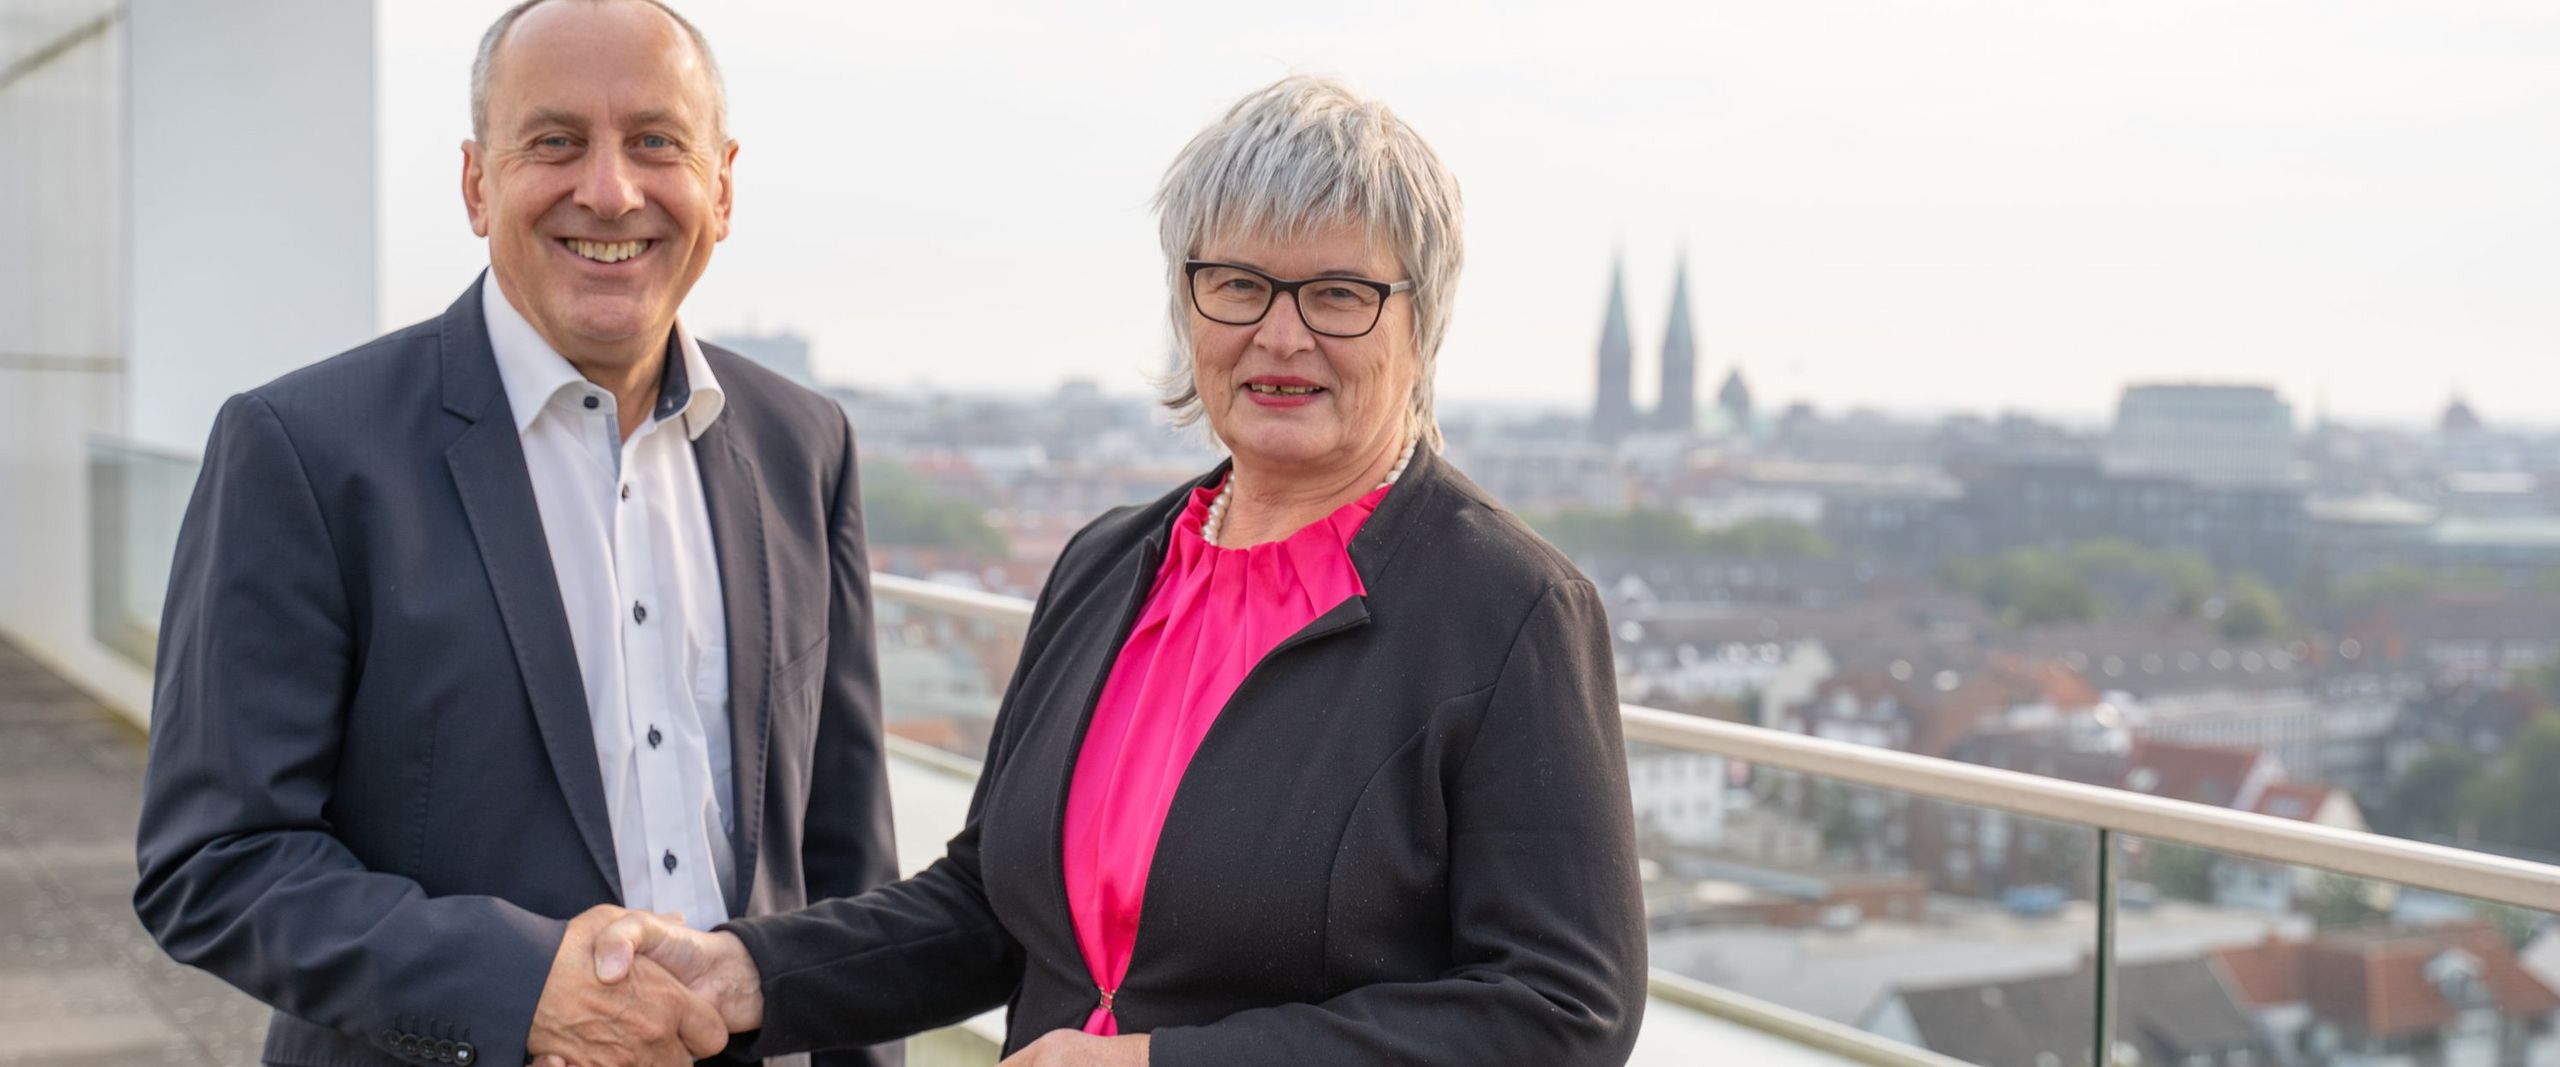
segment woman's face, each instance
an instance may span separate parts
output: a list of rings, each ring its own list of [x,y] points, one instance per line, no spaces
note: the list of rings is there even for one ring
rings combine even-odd
[[[1233,452],[1238,468],[1252,474],[1320,477],[1355,471],[1403,444],[1405,419],[1418,374],[1411,292],[1387,297],[1374,330],[1351,339],[1312,332],[1299,313],[1296,294],[1278,295],[1259,323],[1238,326],[1210,320],[1188,301],[1194,383],[1212,428]],[[1387,250],[1372,245],[1362,228],[1349,223],[1319,228],[1296,240],[1240,235],[1212,239],[1199,248],[1196,259],[1245,266],[1283,281],[1325,277],[1351,277],[1391,283],[1404,280],[1403,270]]]

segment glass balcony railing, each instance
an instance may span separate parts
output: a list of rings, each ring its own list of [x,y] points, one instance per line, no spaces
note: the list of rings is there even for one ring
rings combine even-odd
[[[2560,867],[1628,705],[1623,710],[1656,969],[1636,1064],[1905,1065],[2024,1067],[2560,1066]],[[1030,611],[1029,602],[880,574],[873,587],[903,866],[919,870],[958,826]],[[91,446],[93,615],[99,640],[147,666],[174,535],[196,470],[193,460],[100,441]],[[993,1013],[911,1042],[915,1067],[993,1064],[1003,1031]]]
[[[1637,1064],[1981,1064],[1996,1067],[2265,1067],[2269,1065],[2560,1065],[2560,867],[1639,707],[1623,708],[1656,970]],[[947,825],[954,826],[1031,606],[1027,602],[879,575],[885,701],[896,752],[945,780]],[[949,829],[930,829],[901,782],[901,839],[929,854]],[[979,1020],[972,1052],[948,1033],[948,1048],[990,1063],[997,1029]]]
[[[157,626],[179,528],[200,465],[195,458],[128,442],[93,437],[88,445],[91,630],[97,642],[148,671],[156,654]]]

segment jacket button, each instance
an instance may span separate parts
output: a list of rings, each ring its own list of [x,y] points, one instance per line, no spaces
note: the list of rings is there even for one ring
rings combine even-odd
[[[388,1048],[395,1050],[399,1047],[401,1033],[396,1030],[386,1029],[380,1036],[381,1043]]]
[[[452,1062],[462,1067],[468,1067],[476,1061],[476,1050],[469,1042],[458,1042],[453,1051],[454,1058]]]
[[[453,1062],[454,1048],[454,1042],[447,1040],[440,1040],[435,1043],[432,1053],[433,1057],[440,1062],[449,1063]]]

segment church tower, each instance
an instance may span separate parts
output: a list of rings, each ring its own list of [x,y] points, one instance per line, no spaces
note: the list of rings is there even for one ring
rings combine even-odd
[[[1661,390],[1655,425],[1667,431],[1684,434],[1694,431],[1696,424],[1696,354],[1686,278],[1685,252],[1677,268],[1672,307],[1662,350],[1661,367]]]
[[[1613,263],[1611,284],[1598,355],[1597,392],[1591,425],[1596,439],[1614,442],[1634,429],[1636,417],[1632,399],[1632,349],[1623,289],[1623,264]]]

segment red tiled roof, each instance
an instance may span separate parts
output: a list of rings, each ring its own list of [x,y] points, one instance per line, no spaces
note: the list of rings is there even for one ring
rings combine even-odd
[[[2386,930],[2327,934],[2305,944],[2269,940],[2258,945],[2216,951],[2213,956],[2237,996],[2254,1008],[2306,1001],[2317,1016],[2366,1035],[2384,1037],[2440,1030],[2454,1023],[2458,1010],[2426,975],[2430,963],[2449,950],[2460,949],[2481,964],[2480,979],[2500,1015],[2510,1018],[2537,1018],[2560,1013],[2560,994],[2522,967],[2500,933],[2483,923],[2467,923],[2420,930]]]
[[[2302,821],[2313,821],[2335,790],[2331,787],[2316,783],[2281,781],[2267,786],[2254,809],[2257,813]]]
[[[2261,757],[2256,750],[2200,746],[2137,738],[2130,747],[2124,788],[2154,795],[2221,806],[2231,806]]]
[[[2303,983],[2302,944],[2272,937],[2256,945],[2216,950],[2212,953],[2235,997],[2254,1009],[2301,1002],[2304,998]]]
[[[2361,943],[2324,939],[2306,946],[2304,984],[2308,1002],[2318,1017],[2343,1024],[2354,1031],[2379,1038],[2442,1029],[2454,1021],[2457,1012],[2424,977],[2424,966],[2442,947],[2418,940]]]

